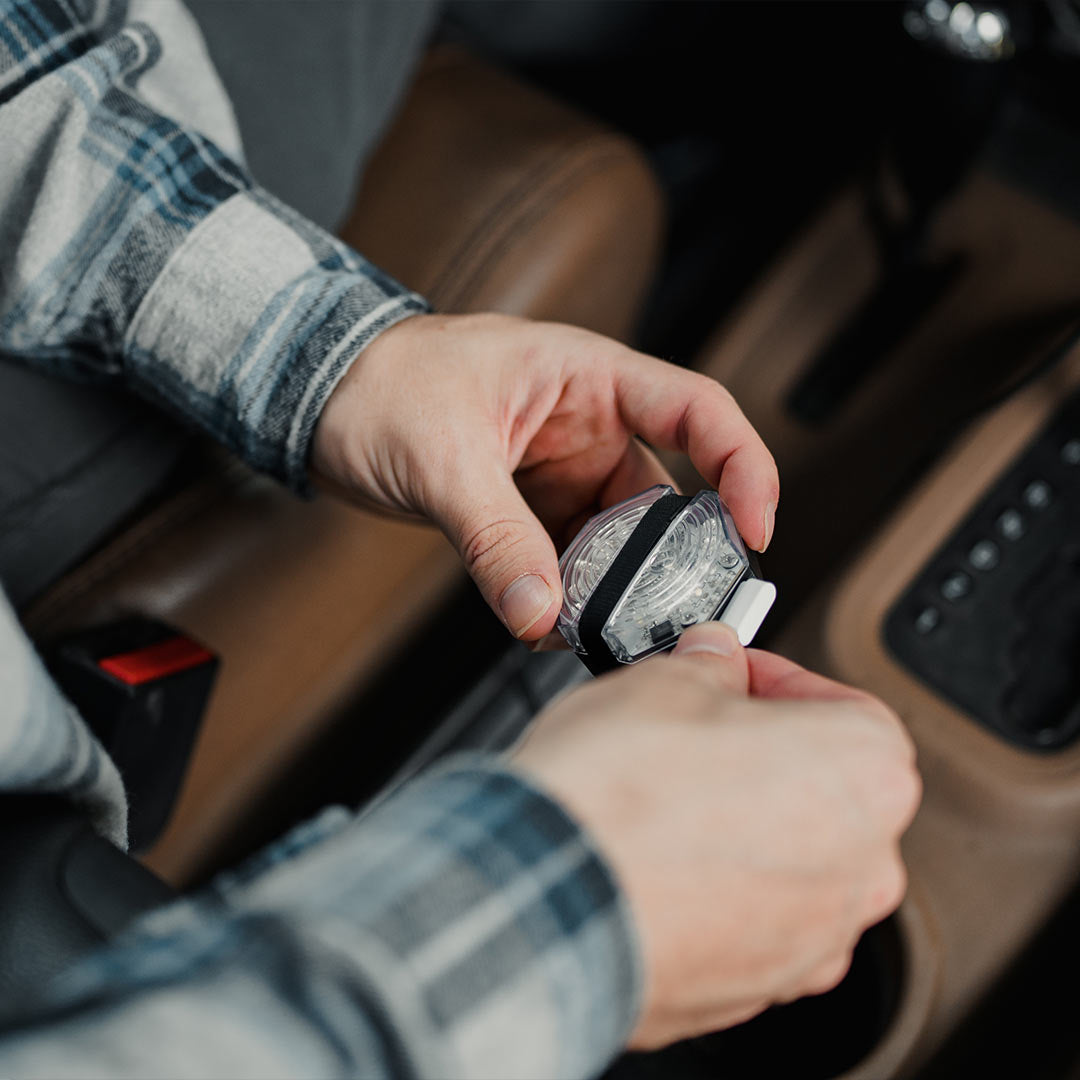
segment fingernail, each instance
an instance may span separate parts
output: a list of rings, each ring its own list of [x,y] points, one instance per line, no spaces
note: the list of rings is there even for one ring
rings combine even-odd
[[[510,584],[504,592],[500,601],[500,610],[504,622],[514,635],[519,638],[531,628],[534,623],[546,613],[554,597],[544,578],[533,574],[527,574],[520,577]]]
[[[681,644],[677,651],[683,656],[695,653],[707,653],[724,657],[733,656],[740,645],[737,633],[730,627],[722,622],[704,624],[694,631],[692,640],[688,641],[684,638],[685,645]]]
[[[763,519],[764,537],[761,549],[763,553],[768,547],[772,538],[775,526],[776,502],[770,501],[766,506]]]

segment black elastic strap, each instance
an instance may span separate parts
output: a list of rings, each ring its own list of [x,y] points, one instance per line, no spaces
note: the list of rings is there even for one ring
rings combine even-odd
[[[595,676],[618,667],[620,663],[611,652],[602,636],[603,629],[614,608],[626,591],[633,577],[655,548],[676,516],[691,501],[691,497],[671,492],[653,503],[629,537],[592,593],[583,610],[579,623],[579,636],[585,650],[584,663]]]

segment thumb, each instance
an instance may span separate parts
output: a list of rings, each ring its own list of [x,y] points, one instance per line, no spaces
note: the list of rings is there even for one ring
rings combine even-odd
[[[696,666],[700,677],[706,679],[718,690],[743,696],[749,693],[749,669],[746,651],[741,645],[734,630],[725,624],[718,622],[709,622],[691,628],[682,634],[670,656]]]
[[[467,569],[487,602],[514,636],[525,641],[539,640],[553,629],[561,602],[561,581],[555,547],[548,533],[530,509],[509,475],[504,474],[486,483],[483,499],[459,503],[433,515],[460,554]]]

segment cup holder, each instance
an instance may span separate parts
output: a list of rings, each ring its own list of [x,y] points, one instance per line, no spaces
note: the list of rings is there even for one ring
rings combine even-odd
[[[898,1015],[907,978],[908,954],[899,922],[895,915],[866,931],[856,948],[849,973],[833,991],[773,1008],[738,1027],[681,1042],[657,1052],[625,1055],[608,1072],[603,1080],[707,1080],[762,1080],[781,1077],[787,1080],[831,1080],[852,1070],[877,1050]]]

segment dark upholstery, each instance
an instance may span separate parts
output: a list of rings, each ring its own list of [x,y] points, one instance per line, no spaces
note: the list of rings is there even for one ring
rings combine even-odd
[[[96,546],[160,485],[179,456],[187,436],[158,411],[118,391],[66,382],[0,358],[0,580],[17,606],[23,605]]]

